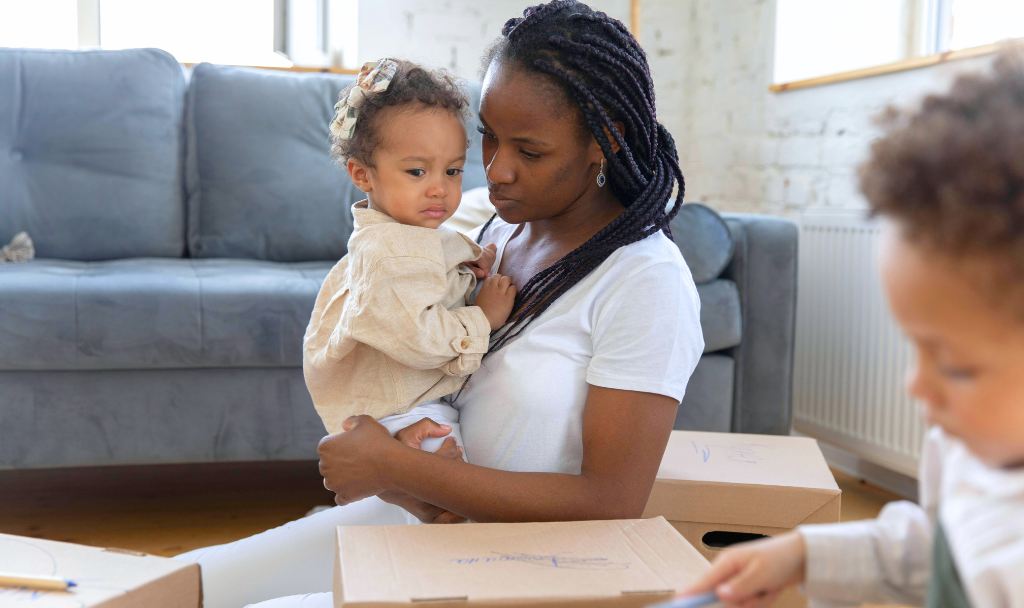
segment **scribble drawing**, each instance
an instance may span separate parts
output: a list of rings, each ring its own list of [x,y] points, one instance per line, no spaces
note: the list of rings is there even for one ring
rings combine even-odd
[[[757,452],[767,450],[775,450],[774,446],[749,443],[719,444],[708,444],[698,447],[695,441],[691,441],[697,455],[702,458],[705,463],[709,461],[712,447],[716,449],[716,462],[723,459],[733,462],[748,464],[756,464],[767,460]]]
[[[57,571],[57,565],[56,560],[50,552],[43,548],[31,542],[24,540],[6,537],[0,538],[0,546],[4,543],[9,543],[21,545],[29,547],[34,550],[31,554],[22,554],[21,559],[28,563],[47,563],[42,572],[38,571],[29,572],[29,574],[56,575]]]
[[[631,565],[627,562],[618,562],[602,557],[573,557],[569,552],[550,555],[538,555],[523,553],[512,553],[492,552],[493,556],[466,558],[457,558],[449,561],[461,564],[477,564],[507,562],[519,562],[538,566],[564,569],[587,570],[626,570]]]

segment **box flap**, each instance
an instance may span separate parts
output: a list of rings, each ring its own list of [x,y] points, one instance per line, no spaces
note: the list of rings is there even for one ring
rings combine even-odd
[[[338,605],[455,600],[476,601],[599,598],[618,597],[624,594],[664,593],[681,589],[709,567],[707,560],[662,518],[643,520],[534,523],[342,527],[338,528],[340,587],[344,596]]]
[[[800,437],[673,431],[644,515],[649,516],[661,515],[671,520],[792,528],[841,493],[814,439]]]
[[[681,431],[672,431],[657,478],[693,481],[724,482],[749,485],[763,485],[830,490],[839,489],[814,439],[805,437]]]
[[[130,600],[137,592],[149,608],[198,607],[200,600],[199,572],[196,564],[139,553],[106,549],[39,539],[0,534],[0,571],[22,574],[60,576],[78,584],[67,592],[2,589],[3,606],[31,606],[35,608],[49,608],[138,605]]]

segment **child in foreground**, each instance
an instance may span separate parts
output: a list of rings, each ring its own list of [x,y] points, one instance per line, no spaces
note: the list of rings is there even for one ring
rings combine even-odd
[[[1024,62],[1007,54],[997,60],[993,76],[972,75],[959,78],[948,95],[925,98],[920,110],[909,116],[889,111],[889,133],[873,145],[871,157],[861,171],[861,183],[873,212],[885,222],[880,257],[883,285],[895,317],[916,348],[916,362],[907,375],[908,390],[923,404],[931,425],[920,465],[920,506],[903,501],[887,505],[876,520],[800,527],[795,532],[735,547],[722,553],[708,573],[686,593],[716,592],[724,602],[749,608],[769,605],[783,588],[800,582],[807,597],[832,605],[896,603],[933,606],[1024,607]]]
[[[496,257],[493,249],[482,249],[468,237],[440,226],[458,209],[468,138],[465,124],[469,101],[454,81],[444,73],[433,73],[406,61],[386,59],[364,65],[355,84],[342,92],[331,127],[333,138],[332,154],[345,164],[354,184],[368,195],[353,207],[354,226],[347,253],[323,281],[304,339],[303,370],[313,402],[329,433],[339,433],[348,416],[370,415],[394,433],[424,418],[431,418],[461,444],[457,410],[436,400],[461,388],[467,376],[476,370],[488,348],[490,332],[502,327],[511,311],[516,291],[507,277],[493,276],[484,281],[472,307],[465,304],[477,285],[472,266],[486,277]],[[431,436],[418,447],[434,452],[444,439]]]

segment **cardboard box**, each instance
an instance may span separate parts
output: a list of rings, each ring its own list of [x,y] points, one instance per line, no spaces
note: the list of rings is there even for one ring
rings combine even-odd
[[[705,557],[712,561],[725,546],[746,540],[783,533],[803,524],[839,522],[841,493],[814,439],[802,437],[673,431],[643,517],[663,516]],[[784,594],[774,606],[801,606],[807,603],[792,589]]]
[[[334,589],[335,607],[360,608],[404,607],[429,601],[429,608],[460,608],[504,605],[563,608],[585,605],[612,608],[637,608],[669,598],[676,590],[681,590],[709,567],[708,562],[662,518],[647,520],[594,521],[584,522],[338,527]]]
[[[199,608],[201,598],[199,565],[124,550],[99,548],[31,538],[0,534],[0,571],[20,574],[60,576],[78,584],[68,591],[38,591],[0,587],[0,605],[7,607],[29,606],[36,608]]]

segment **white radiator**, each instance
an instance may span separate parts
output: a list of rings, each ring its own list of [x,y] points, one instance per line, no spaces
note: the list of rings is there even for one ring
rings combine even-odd
[[[798,431],[833,444],[890,469],[915,477],[925,428],[916,403],[906,393],[902,379],[913,351],[888,311],[878,273],[876,251],[880,225],[857,215],[807,213],[802,217],[801,226],[794,380],[794,427]]]

